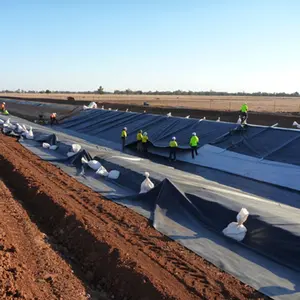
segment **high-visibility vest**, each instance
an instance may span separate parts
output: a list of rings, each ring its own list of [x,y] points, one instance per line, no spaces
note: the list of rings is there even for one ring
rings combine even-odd
[[[148,136],[144,136],[143,134],[142,139],[142,143],[147,143],[148,141]]]
[[[139,132],[137,135],[136,139],[138,140],[136,141],[141,141],[143,136],[142,133]]]
[[[190,146],[194,147],[198,145],[199,139],[197,136],[192,136],[190,140]]]
[[[248,112],[248,106],[245,104],[243,104],[241,108],[241,112],[246,113],[244,112]]]
[[[169,144],[169,145],[171,148],[175,148],[179,146],[178,145],[177,141],[173,140],[171,140]]]
[[[121,136],[122,138],[126,138],[127,137],[127,133],[126,130],[122,130]]]

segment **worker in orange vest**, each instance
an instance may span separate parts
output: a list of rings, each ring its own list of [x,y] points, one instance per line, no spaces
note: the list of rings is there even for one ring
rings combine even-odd
[[[3,113],[6,109],[6,104],[4,101],[1,106],[1,110]]]
[[[56,113],[52,113],[50,116],[50,123],[51,127],[54,123],[57,124],[58,124],[57,115]]]

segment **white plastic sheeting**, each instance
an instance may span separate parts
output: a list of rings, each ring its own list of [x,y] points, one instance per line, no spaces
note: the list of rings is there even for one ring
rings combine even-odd
[[[245,237],[247,230],[245,226],[243,225],[247,219],[249,215],[249,213],[247,209],[246,208],[242,208],[237,216],[237,222],[233,222],[231,223],[222,231],[224,235],[228,236],[229,237],[238,241],[242,241]]]

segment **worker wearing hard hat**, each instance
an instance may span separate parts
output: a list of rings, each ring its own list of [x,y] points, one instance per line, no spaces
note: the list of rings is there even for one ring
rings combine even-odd
[[[4,113],[6,109],[6,104],[4,101],[1,105],[1,112]]]
[[[50,124],[51,126],[55,124],[58,124],[57,115],[56,113],[52,113],[50,116]]]
[[[242,124],[246,124],[248,117],[248,107],[247,103],[244,103],[241,107],[240,112],[241,110],[241,122]]]
[[[176,137],[172,137],[172,139],[169,144],[170,149],[169,158],[170,161],[176,161],[176,154],[178,146],[178,144],[176,140]]]
[[[192,150],[192,156],[193,160],[195,158],[195,154],[198,155],[197,149],[198,147],[199,139],[195,131],[194,133],[193,131],[192,136],[190,139],[190,143],[189,143]]]
[[[142,152],[142,139],[143,135],[142,130],[139,130],[136,137],[137,143],[137,150],[138,152]]]
[[[147,153],[148,151],[148,144],[149,140],[147,132],[144,132],[142,136],[142,141],[141,139],[142,143],[142,147],[144,152]]]
[[[127,127],[124,127],[121,133],[122,146],[122,150],[123,152],[125,148],[125,144],[127,136]]]

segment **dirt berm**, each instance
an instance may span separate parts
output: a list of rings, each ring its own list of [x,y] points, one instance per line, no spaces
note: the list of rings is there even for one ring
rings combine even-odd
[[[8,188],[12,191],[14,197],[19,200],[28,213],[31,219],[55,246],[62,258],[81,269],[74,273],[81,282],[86,282],[91,286],[107,292],[111,298],[124,300],[135,299],[143,300],[162,299],[178,299],[182,300],[197,299],[268,299],[240,281],[223,272],[198,256],[156,231],[146,219],[132,211],[107,200],[67,175],[59,169],[43,161],[25,149],[14,139],[0,134],[0,175]],[[44,256],[40,252],[36,252],[37,258],[42,260]],[[15,230],[15,223],[10,223],[11,231]],[[24,284],[30,279],[24,277]],[[70,286],[75,279],[70,278]]]

